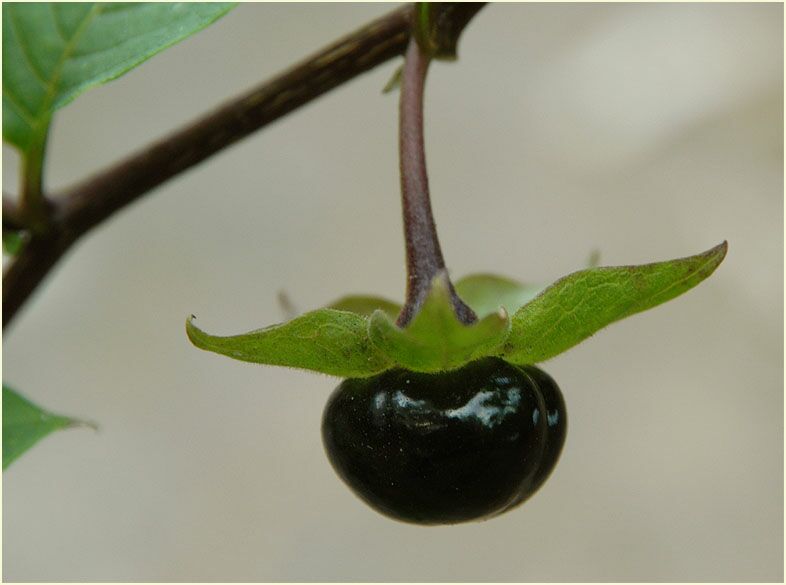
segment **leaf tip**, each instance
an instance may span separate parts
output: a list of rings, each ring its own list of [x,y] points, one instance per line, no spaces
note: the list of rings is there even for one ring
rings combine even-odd
[[[186,331],[188,339],[190,340],[192,344],[198,347],[202,347],[200,344],[200,340],[204,333],[192,322],[196,319],[195,315],[191,314],[186,320]]]
[[[728,243],[725,239],[723,242],[699,255],[698,258],[704,258],[708,261],[702,272],[705,278],[712,274],[725,258],[728,251]]]
[[[69,424],[65,428],[88,428],[96,432],[100,432],[100,426],[96,422],[88,420],[74,419],[70,419]]]

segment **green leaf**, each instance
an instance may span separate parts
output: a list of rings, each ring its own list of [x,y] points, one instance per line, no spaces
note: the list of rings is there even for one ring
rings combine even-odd
[[[4,253],[13,256],[18,254],[21,250],[24,244],[24,236],[22,232],[14,231],[3,231],[2,237],[3,241],[2,244]]]
[[[687,291],[709,276],[723,260],[727,251],[727,242],[723,243],[701,254],[685,258],[637,266],[591,268],[577,272],[560,279],[515,313],[511,320],[511,331],[502,354],[504,359],[517,364],[532,364],[549,359],[567,350],[610,323],[661,304]]]
[[[373,342],[394,363],[410,370],[422,372],[435,372],[457,368],[474,359],[493,354],[505,339],[509,331],[510,323],[507,313],[503,310],[490,314],[469,326],[458,321],[452,307],[447,279],[444,274],[433,279],[429,294],[418,313],[405,329],[399,328],[388,314],[380,310],[373,312],[369,322],[369,336]]]
[[[476,274],[463,277],[455,283],[455,289],[461,299],[473,309],[478,316],[483,316],[496,311],[501,307],[505,308],[509,314],[513,314],[522,306],[531,300],[542,290],[543,286],[525,285],[505,277],[489,274]]]
[[[41,149],[53,110],[63,106],[88,89],[118,77],[162,50],[207,26],[230,10],[235,4],[229,3],[3,3],[3,138],[27,153],[32,149]]]
[[[304,314],[288,322],[243,334],[226,337],[213,336],[202,331],[193,324],[193,316],[187,320],[186,327],[188,337],[195,346],[242,361],[307,369],[343,377],[367,377],[383,371],[389,364],[384,355],[372,345],[367,335],[367,319],[354,313],[329,309],[320,309]]]
[[[57,430],[78,426],[89,426],[95,428],[94,424],[47,412],[24,398],[8,387],[3,384],[3,470],[41,439]]]
[[[401,305],[389,300],[380,297],[357,295],[348,295],[328,305],[328,308],[356,313],[365,316],[369,316],[377,309],[381,310],[394,319],[396,318],[401,309]]]

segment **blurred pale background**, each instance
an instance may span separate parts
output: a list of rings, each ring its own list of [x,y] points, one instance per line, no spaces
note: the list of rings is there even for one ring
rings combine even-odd
[[[323,454],[319,431],[322,407],[337,380],[310,373],[249,365],[197,350],[185,339],[184,318],[193,311],[208,331],[231,334],[282,320],[275,294],[284,288],[302,311],[351,291],[402,298],[404,278],[397,170],[395,96],[380,93],[398,63],[391,62],[327,95],[171,182],[94,231],[69,254],[5,335],[3,378],[43,406],[100,422],[101,431],[73,430],[46,439],[3,474],[3,578],[14,581],[287,581],[328,580],[371,581],[782,581],[783,577],[783,16],[780,4],[507,4],[484,8],[464,34],[457,64],[435,64],[428,83],[426,138],[435,212],[451,274],[490,271],[543,283],[582,267],[594,247],[605,264],[639,263],[698,253],[727,238],[730,254],[714,276],[686,296],[606,330],[545,366],[563,388],[571,418],[566,448],[553,476],[536,497],[518,510],[488,522],[433,529],[395,523],[368,509],[336,478]],[[242,5],[215,26],[158,56],[122,79],[84,95],[57,116],[52,139],[47,183],[60,187],[114,161],[392,8],[386,4]],[[16,157],[4,149],[3,189],[17,192]]]

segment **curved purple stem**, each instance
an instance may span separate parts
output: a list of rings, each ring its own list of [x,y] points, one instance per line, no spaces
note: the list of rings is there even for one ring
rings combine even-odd
[[[401,186],[406,252],[407,279],[406,300],[397,320],[397,325],[404,328],[417,313],[429,292],[431,282],[445,267],[431,208],[426,168],[423,129],[423,100],[425,80],[430,60],[412,36],[407,49],[401,79],[399,141]],[[469,324],[477,320],[476,315],[457,295],[448,278],[451,300],[457,317],[462,323]]]

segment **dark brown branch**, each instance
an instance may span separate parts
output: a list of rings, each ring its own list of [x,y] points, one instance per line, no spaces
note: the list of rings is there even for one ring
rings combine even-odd
[[[70,230],[81,232],[85,231],[156,186],[346,81],[403,52],[409,35],[411,8],[406,7],[377,20],[319,52],[284,73],[244,95],[228,103],[214,112],[78,185],[67,190],[62,208],[62,219]]]
[[[286,72],[156,143],[83,182],[66,190],[59,196],[50,233],[33,238],[3,277],[3,328],[8,324],[25,301],[73,242],[117,211],[164,182],[237,141],[345,82],[403,52],[409,39],[412,7],[408,5],[377,20],[301,62]]]
[[[414,34],[422,48],[432,57],[453,60],[457,58],[457,45],[464,29],[476,14],[484,7],[486,3],[462,2],[425,2],[416,4],[415,16],[417,20],[414,29]]]
[[[2,225],[4,230],[8,230],[17,231],[25,229],[25,225],[20,208],[17,204],[13,202],[11,197],[5,194],[3,195],[2,210]]]
[[[31,295],[46,274],[52,269],[74,240],[55,232],[51,232],[45,235],[33,237],[23,247],[3,276],[3,328],[8,324],[27,298]]]

